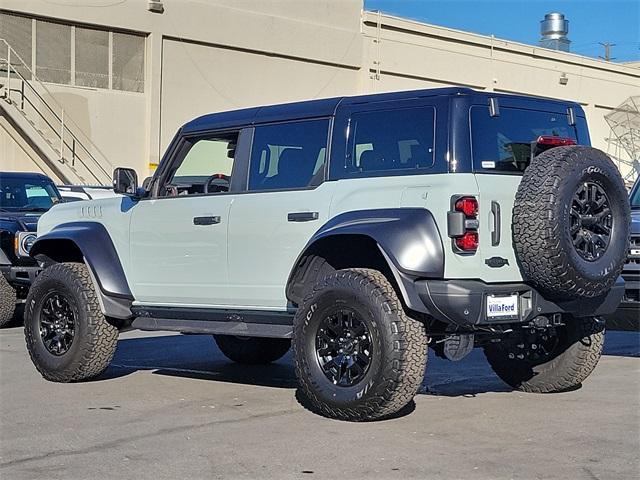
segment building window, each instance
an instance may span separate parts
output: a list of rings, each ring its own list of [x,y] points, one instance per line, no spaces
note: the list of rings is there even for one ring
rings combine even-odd
[[[35,63],[36,67],[35,71],[36,75],[41,81],[68,85],[71,84],[71,27],[67,25],[36,20],[36,56]]]
[[[0,38],[5,39],[40,81],[60,84],[135,92],[144,92],[145,36],[138,34],[116,32],[27,17],[6,12],[0,12]],[[31,79],[31,73],[25,68],[12,61],[19,73],[27,79]],[[35,56],[31,55],[35,46]]]
[[[100,88],[109,88],[109,32],[101,30],[91,29],[80,27],[75,27],[75,84],[81,86]]]
[[[14,50],[23,61],[30,67],[32,64],[32,20],[25,17],[0,13],[0,38],[4,39]],[[11,63],[16,67],[20,74],[29,78],[31,74],[22,65],[17,59],[13,59]],[[6,45],[0,45],[3,52],[2,56],[6,56]]]
[[[113,33],[113,52],[112,56],[113,68],[113,83],[112,85],[114,89],[138,92],[143,92],[144,86],[144,37],[127,34],[117,33]]]

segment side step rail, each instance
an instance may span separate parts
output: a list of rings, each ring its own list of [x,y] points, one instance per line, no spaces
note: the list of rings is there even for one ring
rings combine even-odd
[[[241,336],[276,338],[291,338],[293,333],[293,312],[259,312],[251,311],[186,308],[164,307],[143,308],[134,306],[131,309],[135,316],[130,328],[148,331],[176,331],[185,333],[214,334]]]

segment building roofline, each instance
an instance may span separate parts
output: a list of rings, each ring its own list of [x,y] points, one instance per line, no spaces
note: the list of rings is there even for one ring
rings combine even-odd
[[[617,63],[594,58],[575,53],[549,49],[536,45],[527,44],[511,40],[433,24],[381,12],[364,10],[362,20],[365,25],[375,26],[380,16],[382,27],[387,26],[400,31],[433,37],[437,37],[482,46],[489,48],[505,50],[537,57],[545,58],[563,62],[625,74],[636,77],[640,77],[637,67],[624,64],[633,62]]]

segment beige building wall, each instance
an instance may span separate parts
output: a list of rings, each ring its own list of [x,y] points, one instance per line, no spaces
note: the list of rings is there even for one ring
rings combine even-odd
[[[615,155],[607,141],[610,132],[602,116],[640,90],[640,69],[633,66],[611,63],[369,12],[362,12],[362,0],[164,0],[164,14],[147,11],[147,0],[131,0],[104,8],[104,0],[55,0],[2,0],[1,9],[108,29],[123,29],[145,35],[145,86],[143,94],[47,84],[53,95],[114,165],[133,166],[143,179],[157,162],[180,125],[201,114],[263,104],[372,92],[460,85],[488,91],[510,92],[580,101],[587,113],[594,145]],[[33,162],[21,163],[19,149],[4,148],[1,168],[32,168]]]
[[[366,90],[373,92],[417,88],[440,87],[450,85],[468,86],[479,90],[521,94],[571,100],[581,103],[587,115],[593,145],[613,155],[618,155],[625,160],[631,160],[625,151],[615,148],[608,140],[611,133],[604,117],[629,97],[640,94],[640,70],[631,65],[616,64],[569,53],[565,53],[426,24],[366,11],[363,18],[364,54],[362,74]],[[622,162],[619,167],[625,175],[630,167]]]

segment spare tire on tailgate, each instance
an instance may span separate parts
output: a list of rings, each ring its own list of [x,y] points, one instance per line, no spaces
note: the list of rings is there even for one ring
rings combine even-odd
[[[626,189],[618,170],[606,154],[594,148],[582,146],[561,146],[546,151],[535,157],[525,171],[517,192],[513,212],[512,227],[513,243],[522,274],[526,281],[547,297],[564,299],[601,296],[610,289],[620,274],[625,261],[629,242],[630,209]]]

